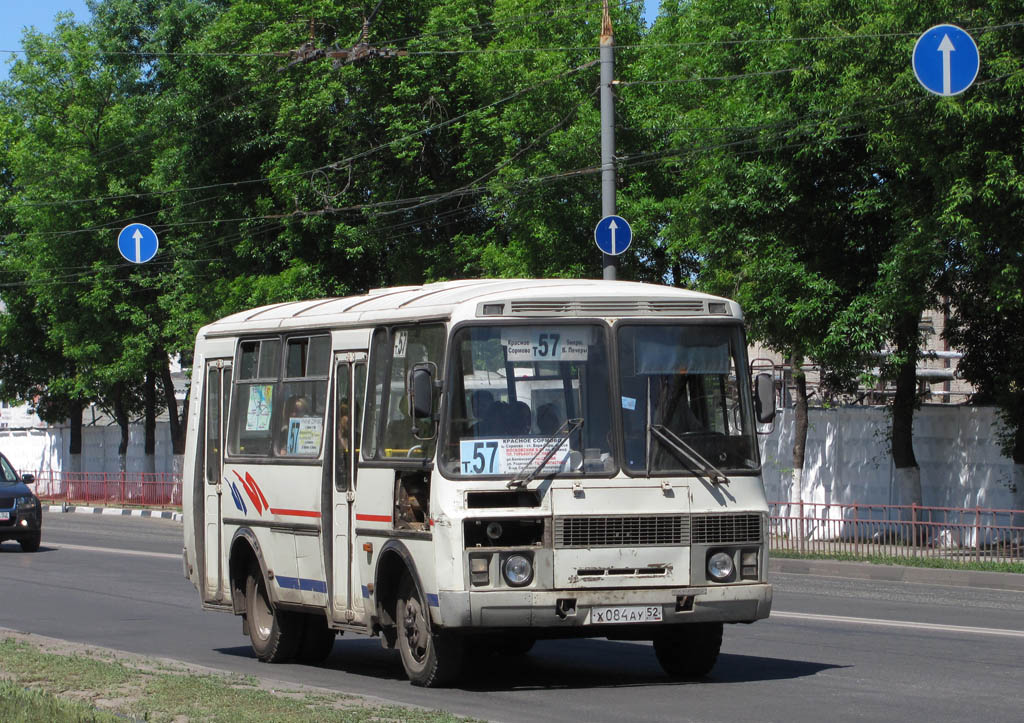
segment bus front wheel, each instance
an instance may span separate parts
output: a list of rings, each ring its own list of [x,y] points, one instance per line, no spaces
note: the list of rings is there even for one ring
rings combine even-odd
[[[399,586],[395,618],[397,629],[397,643],[406,674],[412,684],[425,687],[437,687],[445,685],[455,679],[461,671],[464,649],[463,641],[449,633],[432,631],[428,611],[424,606],[419,592],[411,577],[406,573]]]
[[[295,614],[275,609],[270,601],[264,577],[257,566],[250,570],[246,583],[246,619],[252,648],[258,659],[264,662],[275,663],[286,662],[294,658],[301,641],[301,622]]]
[[[656,657],[666,673],[673,677],[682,679],[703,677],[709,673],[716,663],[722,641],[723,625],[719,622],[681,625],[654,638],[653,644]]]

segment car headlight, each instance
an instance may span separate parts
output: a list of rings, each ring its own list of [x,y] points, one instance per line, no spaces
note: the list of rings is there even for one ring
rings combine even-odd
[[[35,508],[38,504],[38,499],[31,495],[29,496],[22,496],[16,498],[15,502],[18,509]]]
[[[708,573],[713,580],[720,582],[724,582],[728,580],[732,577],[734,570],[734,563],[731,555],[725,552],[716,552],[708,557],[707,568]]]
[[[511,586],[516,587],[520,587],[530,583],[533,576],[533,568],[531,559],[528,556],[520,554],[512,554],[506,558],[502,566],[502,572],[506,582]]]

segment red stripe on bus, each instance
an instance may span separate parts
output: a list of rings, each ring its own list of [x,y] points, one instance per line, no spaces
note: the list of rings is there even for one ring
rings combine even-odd
[[[270,512],[277,515],[307,517],[312,517],[317,518],[321,517],[321,513],[316,511],[284,509],[278,508],[271,508]]]
[[[392,522],[392,517],[388,515],[378,515],[356,514],[356,521],[383,522]]]

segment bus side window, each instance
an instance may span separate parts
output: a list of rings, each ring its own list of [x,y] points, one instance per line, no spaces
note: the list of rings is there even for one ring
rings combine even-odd
[[[284,369],[280,395],[283,399],[275,441],[275,450],[278,456],[316,458],[320,455],[327,402],[327,379],[330,362],[330,337],[325,335],[315,336],[299,336],[286,339]]]
[[[236,363],[237,373],[233,387],[231,408],[229,449],[232,454],[266,456],[272,452],[272,420],[274,416],[275,400],[279,395],[279,361],[280,339],[243,340],[239,345],[238,358]]]
[[[348,362],[339,362],[336,368],[336,410],[335,465],[335,483],[337,491],[345,491],[350,487],[351,452],[351,435],[353,414],[350,384],[350,366]]]
[[[422,460],[432,458],[436,439],[436,419],[414,419],[409,408],[411,373],[416,364],[431,362],[439,369],[443,367],[444,339],[444,327],[440,325],[427,325],[375,330],[371,347],[370,374],[372,380],[364,430],[364,459]],[[439,408],[439,389],[434,387],[433,410]]]

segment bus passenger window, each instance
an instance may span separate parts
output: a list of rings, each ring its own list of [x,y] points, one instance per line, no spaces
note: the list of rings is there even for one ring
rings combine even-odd
[[[276,338],[240,341],[237,362],[238,375],[235,380],[229,425],[229,450],[232,455],[247,456],[277,456],[317,458],[321,452],[324,418],[327,405],[327,377],[330,360],[330,337],[326,335],[289,337],[284,339],[284,352],[282,356],[282,339]]]
[[[248,456],[252,455],[265,456],[272,452],[272,422],[277,386],[280,339],[243,340],[239,345],[237,368],[238,372],[235,381],[231,409],[229,449],[232,454]]]
[[[275,451],[280,456],[314,458],[319,457],[322,443],[324,421],[327,404],[327,378],[330,361],[330,340],[327,335],[312,337],[291,337],[286,340],[286,347],[284,376],[281,387],[284,400],[277,428]]]

